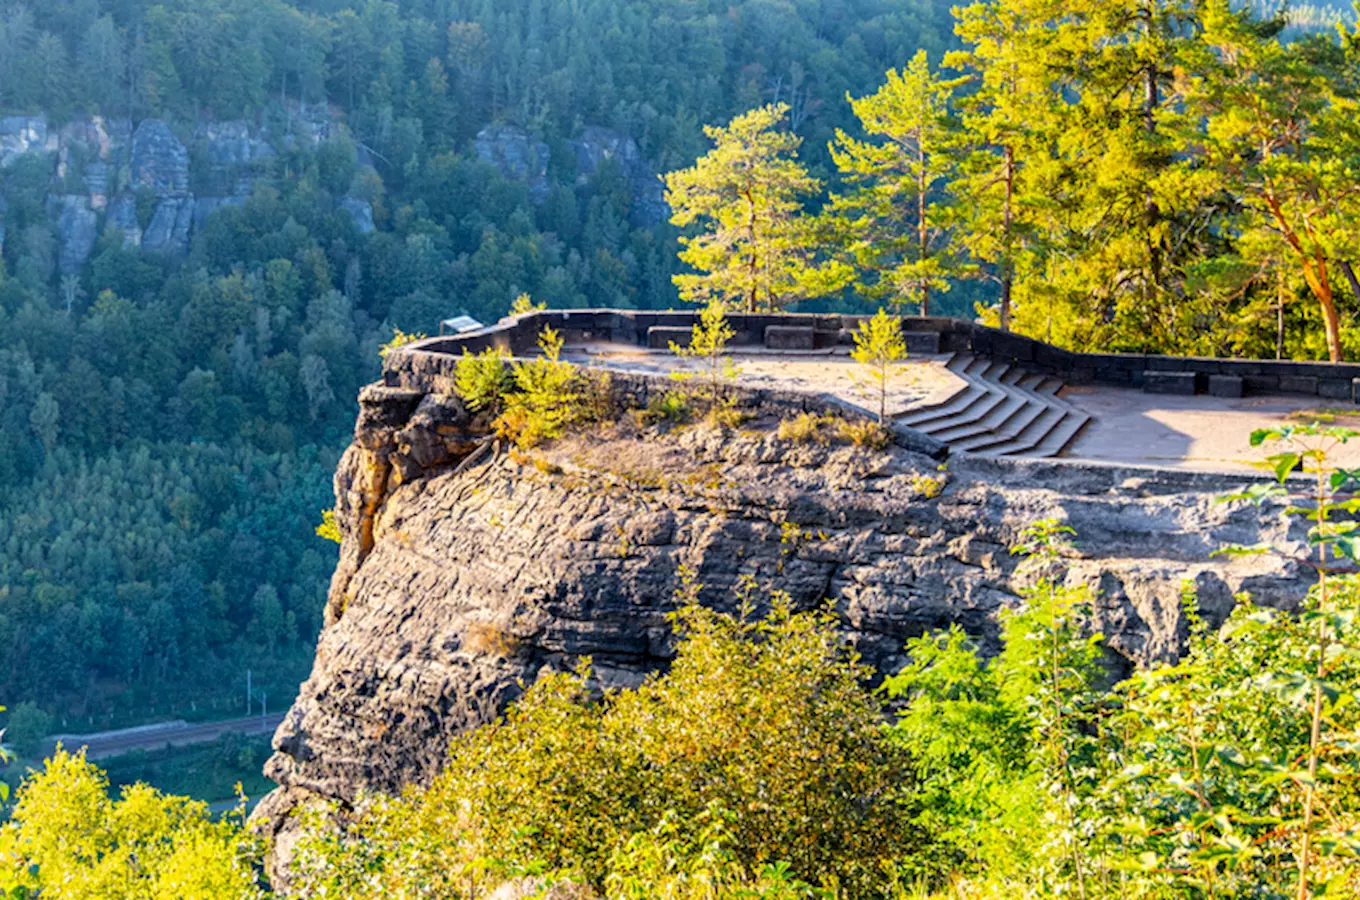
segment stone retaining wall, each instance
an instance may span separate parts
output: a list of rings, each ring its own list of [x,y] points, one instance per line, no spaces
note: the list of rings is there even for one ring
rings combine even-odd
[[[908,333],[938,333],[940,352],[967,352],[1059,377],[1071,384],[1097,384],[1144,389],[1150,372],[1193,373],[1196,392],[1209,391],[1211,375],[1239,379],[1242,394],[1304,394],[1330,401],[1359,402],[1360,364],[1165,356],[1146,354],[1107,354],[1071,352],[1028,337],[953,318],[904,316],[901,322]],[[512,354],[531,351],[543,326],[562,331],[568,342],[607,341],[647,346],[649,328],[685,328],[697,323],[697,312],[590,309],[537,312],[507,319],[471,334],[427,339],[389,355],[389,366],[410,353],[455,354],[497,346]],[[851,331],[867,316],[800,314],[729,314],[729,321],[736,332],[732,346],[764,345],[767,326],[812,328],[824,347],[823,336],[837,335],[841,343],[849,343]]]

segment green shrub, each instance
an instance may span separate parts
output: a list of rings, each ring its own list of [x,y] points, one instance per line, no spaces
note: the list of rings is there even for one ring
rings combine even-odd
[[[907,754],[881,730],[881,702],[863,686],[870,673],[844,649],[832,618],[822,614],[794,614],[778,596],[770,618],[751,622],[690,605],[677,617],[683,638],[671,671],[639,688],[593,699],[589,671],[542,676],[501,721],[455,740],[447,768],[427,790],[411,790],[400,800],[371,799],[352,826],[348,844],[314,832],[301,848],[304,890],[329,896],[374,895],[452,897],[471,896],[506,873],[547,872],[612,889],[611,896],[745,896],[735,886],[760,887],[768,897],[801,897],[794,874],[837,887],[843,897],[879,896],[888,869],[923,843],[912,823],[915,779]],[[683,884],[712,877],[716,893],[689,893]]]
[[[652,394],[645,409],[637,411],[636,416],[640,424],[648,425],[663,422],[681,424],[690,421],[693,412],[688,395],[679,391],[668,391],[661,394]]]
[[[248,900],[265,896],[256,879],[261,850],[241,828],[239,815],[215,821],[204,803],[168,796],[142,784],[123,789],[117,801],[109,797],[107,777],[81,756],[60,752],[23,782],[11,818],[0,831],[0,890],[6,898],[41,897],[56,900]]]
[[[564,340],[556,330],[548,326],[540,334],[538,343],[542,354],[540,358],[514,363],[511,374],[517,390],[506,397],[507,409],[496,422],[498,433],[512,440],[522,449],[529,449],[547,440],[561,437],[568,425],[581,417],[580,396],[577,390],[577,372],[574,366],[559,359]]]
[[[842,420],[838,426],[839,435],[845,440],[852,444],[876,450],[882,450],[892,445],[893,441],[892,432],[877,422],[869,420]]]
[[[513,385],[512,375],[499,348],[487,347],[479,354],[472,354],[466,351],[457,363],[455,373],[455,389],[469,409],[475,412],[487,411],[493,414],[501,408],[506,394]]]

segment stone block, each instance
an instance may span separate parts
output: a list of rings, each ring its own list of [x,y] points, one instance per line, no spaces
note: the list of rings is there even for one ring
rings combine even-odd
[[[1172,394],[1177,395],[1194,395],[1196,391],[1196,372],[1147,370],[1143,374],[1143,390],[1148,393]]]
[[[1318,387],[1318,378],[1313,375],[1282,374],[1279,378],[1279,391],[1286,393],[1296,393],[1316,395]]]
[[[940,350],[940,334],[934,331],[926,332],[909,332],[903,332],[908,354],[938,354]]]
[[[1243,396],[1243,381],[1241,377],[1232,375],[1210,374],[1208,378],[1208,392],[1211,396],[1227,398],[1239,398]]]
[[[1351,399],[1353,403],[1360,404],[1360,377],[1352,378],[1352,395]]]
[[[1319,379],[1317,392],[1320,397],[1335,400],[1350,401],[1352,397],[1352,382],[1343,379],[1333,378]]]
[[[668,349],[672,342],[682,347],[689,347],[692,337],[692,328],[688,327],[660,326],[652,326],[647,329],[647,346],[652,349]]]
[[[804,326],[768,325],[764,331],[764,344],[766,348],[776,350],[787,350],[791,351],[810,350],[815,349],[815,333],[812,327]]]

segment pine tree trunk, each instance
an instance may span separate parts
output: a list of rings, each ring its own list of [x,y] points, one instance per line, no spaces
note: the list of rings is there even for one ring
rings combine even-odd
[[[1004,178],[1005,196],[1003,210],[1003,257],[1001,271],[1000,326],[1003,331],[1010,331],[1014,263],[1013,262],[1013,206],[1014,184],[1014,148],[1009,144],[1004,147]]]

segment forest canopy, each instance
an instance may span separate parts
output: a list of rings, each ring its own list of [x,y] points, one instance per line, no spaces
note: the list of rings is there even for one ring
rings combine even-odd
[[[1352,270],[1357,42],[1338,6],[1298,8],[1287,21],[1271,3],[1000,0],[950,10],[945,0],[746,0],[735,2],[492,0],[206,0],[65,0],[0,8],[0,114],[45,117],[53,130],[88,121],[160,122],[185,148],[189,193],[237,192],[195,218],[181,252],[152,252],[128,243],[184,194],[157,195],[116,170],[104,174],[128,201],[125,224],[100,211],[85,261],[72,264],[66,212],[98,192],[76,151],[42,145],[5,158],[0,174],[0,538],[0,689],[11,703],[38,702],[72,730],[238,701],[235,680],[254,668],[278,697],[306,667],[335,551],[312,530],[330,495],[326,478],[348,436],[358,387],[378,374],[378,348],[397,332],[428,332],[456,312],[494,321],[522,294],[549,306],[665,307],[743,292],[759,306],[973,314],[1072,347],[1321,358],[1360,351]],[[706,167],[739,125],[765,148],[772,228],[735,229],[721,164]],[[235,121],[271,147],[227,188],[200,128]],[[756,252],[769,276],[753,289],[738,276]],[[654,209],[662,172],[670,172],[672,209]]]

